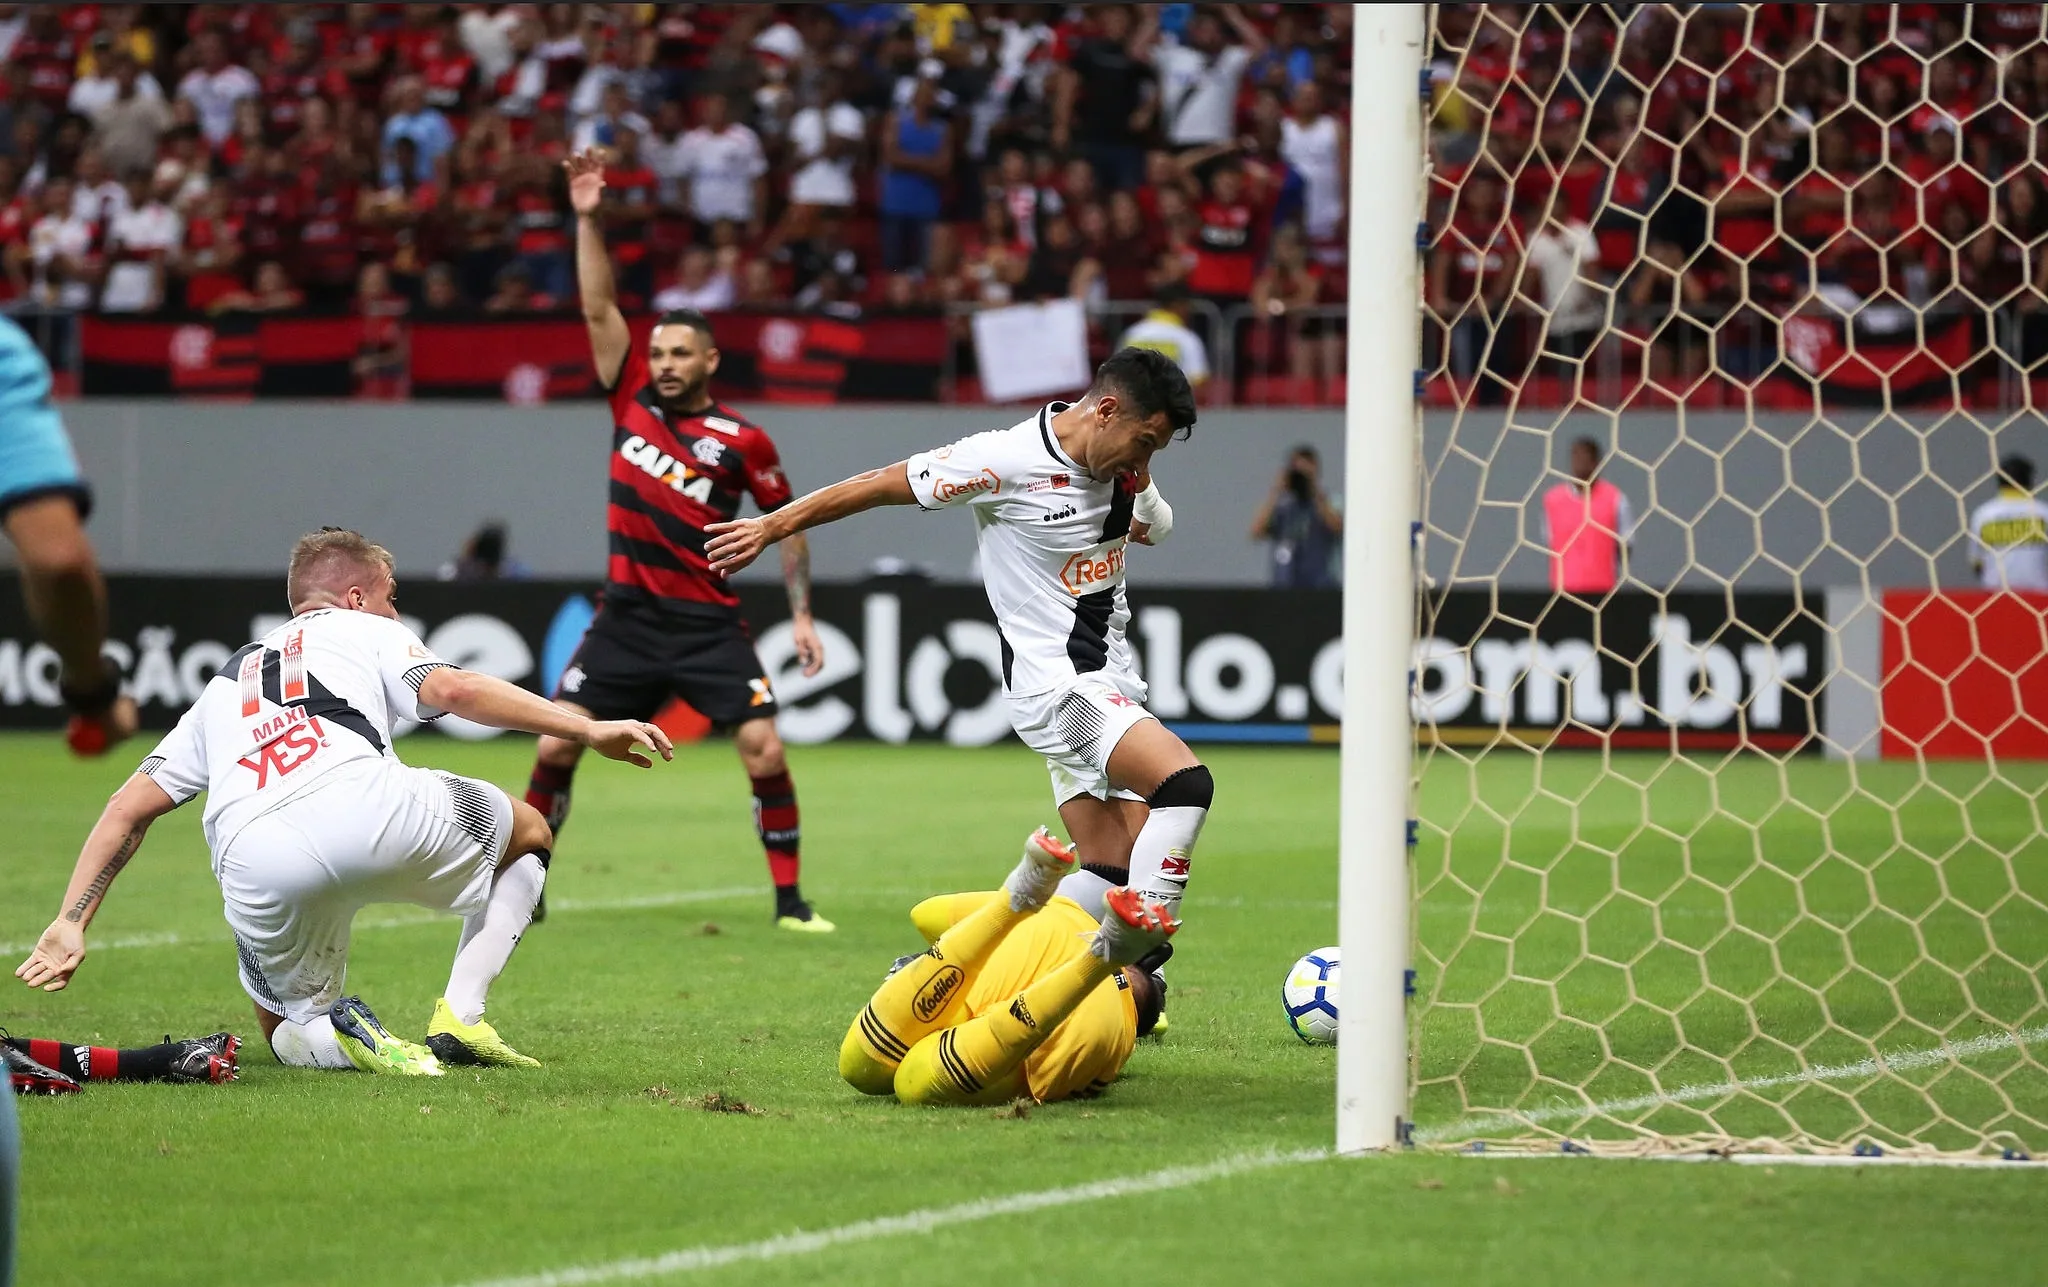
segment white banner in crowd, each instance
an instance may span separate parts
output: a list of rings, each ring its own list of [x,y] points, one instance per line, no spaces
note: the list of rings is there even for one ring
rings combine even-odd
[[[1085,310],[1078,300],[1066,299],[980,311],[972,319],[977,363],[985,397],[992,402],[1022,401],[1081,391],[1090,383]]]

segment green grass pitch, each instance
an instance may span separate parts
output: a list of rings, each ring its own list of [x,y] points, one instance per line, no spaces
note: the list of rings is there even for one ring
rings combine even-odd
[[[492,1018],[548,1068],[411,1082],[281,1070],[257,1042],[230,1088],[98,1086],[75,1098],[24,1101],[23,1283],[466,1283],[756,1240],[1273,1150],[1323,1148],[1331,1138],[1333,1052],[1300,1046],[1279,1014],[1278,984],[1295,955],[1335,940],[1336,755],[1324,750],[1213,749],[1219,792],[1173,967],[1172,1032],[1142,1048],[1106,1098],[1017,1113],[910,1109],[853,1095],[834,1075],[836,1044],[890,959],[917,942],[904,913],[922,895],[997,881],[1028,828],[1052,820],[1041,769],[1027,751],[841,746],[792,751],[804,817],[807,891],[841,931],[816,940],[773,931],[761,862],[731,751],[707,744],[648,774],[592,763],[554,869],[550,921],[532,931],[493,997]],[[1597,759],[1500,753],[1473,768],[1439,755],[1424,780],[1421,919],[1427,993],[1420,1127],[1442,1129],[1472,1106],[1543,1102],[1567,1082],[1626,1097],[1642,1082],[1588,1052],[1604,1032],[1619,1056],[1689,1077],[1681,1042],[1733,1051],[1751,1009],[1774,1035],[1803,1041],[1815,1004],[1901,1048],[1924,1044],[1959,997],[2017,1030],[2044,1022],[2037,981],[2048,938],[2028,912],[2045,879],[2033,808],[2042,773],[1985,789],[1982,766],[1937,773],[1954,797],[1922,787],[1912,770],[1864,770],[1858,795],[1840,765],[1739,760],[1718,769],[1658,758]],[[673,1275],[658,1281],[1065,1283],[1114,1276],[1219,1284],[1279,1274],[1285,1281],[1799,1283],[2019,1279],[2035,1260],[2048,1173],[1488,1160],[1421,1153],[1274,1167],[1171,1191],[1116,1197]],[[122,1045],[227,1027],[252,1032],[196,823],[188,812],[161,822],[93,929],[98,949],[66,994],[5,993],[0,1022],[17,1032]],[[0,738],[11,831],[0,866],[0,943],[19,948],[54,915],[79,839],[129,762],[74,763],[51,736]],[[444,979],[456,926],[406,909],[371,909],[358,924],[350,981],[399,1032],[417,1037]],[[1881,895],[1915,917],[1911,954],[1947,962],[1957,980],[1829,981],[1832,950],[1881,970],[1906,940],[1859,927],[1857,899]],[[514,786],[524,781],[530,746],[512,737],[481,745],[412,739],[405,756]],[[2020,1113],[2048,1114],[2048,1095],[2009,1048],[1979,1059]],[[1732,947],[1716,899],[1785,960],[1780,989]],[[1752,1097],[1847,1096],[1868,1116],[1897,1112],[1880,1092],[1831,1082]],[[1636,998],[1573,968],[1586,950],[1631,962]],[[1636,1112],[1665,1130],[1697,1127],[1699,1103]],[[1768,1048],[1739,1056],[1736,1076],[1771,1076],[1785,1063]],[[1547,1085],[1487,1038],[1530,1042]],[[1791,885],[1732,881],[1762,853]],[[1944,857],[1929,873],[1885,861],[1917,846]],[[1663,941],[1643,942],[1642,901],[1665,908]],[[1848,920],[1834,946],[1800,926]],[[1972,931],[2012,955],[1971,954]],[[707,1112],[709,1094],[758,1111]],[[1957,1092],[1954,1113],[1989,1108]]]

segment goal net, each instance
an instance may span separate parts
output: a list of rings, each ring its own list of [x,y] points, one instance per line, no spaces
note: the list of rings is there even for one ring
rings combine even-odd
[[[2048,466],[2039,359],[2048,355],[2048,53],[2039,5],[1773,5],[1443,5],[1428,10],[1418,634],[1411,698],[1417,736],[1411,1103],[1416,1144],[1522,1143],[1603,1151],[1713,1148],[2014,1154],[2048,1150],[2048,841],[2048,595],[2048,535],[2025,460]]]

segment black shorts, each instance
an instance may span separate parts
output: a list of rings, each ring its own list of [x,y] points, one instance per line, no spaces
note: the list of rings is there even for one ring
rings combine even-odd
[[[673,697],[679,697],[721,729],[777,714],[777,704],[745,623],[738,615],[682,615],[609,604],[601,606],[558,684],[555,699],[580,705],[598,719],[650,719]]]

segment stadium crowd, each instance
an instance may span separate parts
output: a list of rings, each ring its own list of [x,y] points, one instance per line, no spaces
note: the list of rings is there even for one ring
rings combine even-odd
[[[575,148],[609,148],[610,239],[627,308],[775,306],[842,312],[1077,297],[1096,303],[1186,294],[1226,306],[1258,299],[1274,311],[1335,296],[1344,225],[1343,113],[1348,94],[1349,5],[699,5],[118,5],[0,6],[0,266],[15,304],[124,313],[357,309],[369,317],[512,314],[573,308],[571,226],[559,162]],[[1270,256],[1278,228],[1306,233]]]
[[[1440,367],[1459,380],[1487,373],[1498,391],[1545,372],[1567,376],[1575,359],[1645,368],[1650,377],[1681,385],[1705,374],[1751,382],[1815,335],[1785,324],[1794,315],[1850,320],[1864,339],[1907,338],[1933,349],[1937,324],[1962,317],[1979,325],[1970,348],[1992,353],[1995,314],[2015,351],[2048,354],[2033,318],[2048,317],[2048,203],[2043,200],[2048,161],[2048,56],[2039,4],[1768,5],[1678,6],[1441,6],[1433,55],[1436,89],[1428,298]]]

